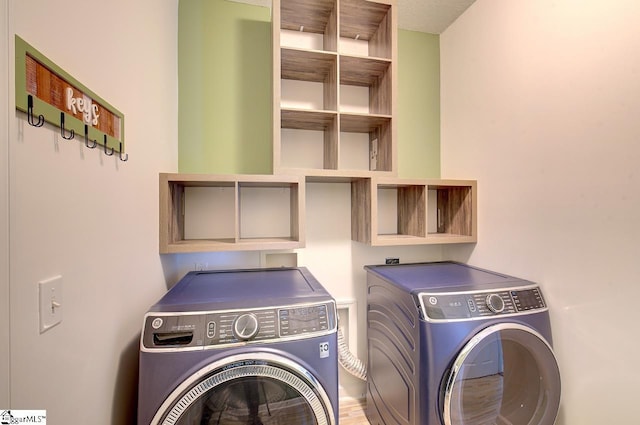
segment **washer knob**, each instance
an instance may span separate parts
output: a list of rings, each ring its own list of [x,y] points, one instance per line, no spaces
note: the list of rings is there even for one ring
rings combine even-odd
[[[504,311],[505,305],[504,301],[500,295],[494,293],[487,296],[485,301],[488,308],[494,313],[500,313]]]
[[[259,325],[258,318],[252,313],[246,313],[238,316],[235,320],[233,324],[233,332],[236,338],[240,340],[245,341],[249,340],[256,336],[259,330]]]

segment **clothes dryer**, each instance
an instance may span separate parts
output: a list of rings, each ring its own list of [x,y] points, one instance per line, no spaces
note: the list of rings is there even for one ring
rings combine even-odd
[[[441,262],[386,266],[367,266],[368,373],[367,392],[367,416],[371,425],[553,425],[558,414],[561,388],[560,372],[552,347],[552,337],[548,309],[540,287],[532,282],[454,262]]]
[[[337,424],[338,404],[338,373],[335,301],[306,268],[266,269],[190,272],[150,309],[144,318],[140,349],[138,424],[180,424],[277,425],[281,424],[332,425]]]

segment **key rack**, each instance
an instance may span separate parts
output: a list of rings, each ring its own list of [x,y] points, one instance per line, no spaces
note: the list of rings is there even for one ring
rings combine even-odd
[[[120,161],[128,161],[129,155],[125,153],[124,132],[124,115],[66,72],[28,43],[16,35],[15,42],[16,85],[15,94],[16,109],[26,113],[29,125],[42,128],[46,122],[60,129],[60,136],[65,140],[73,140],[79,134],[78,140],[82,140],[87,148],[93,149],[101,145],[104,155],[113,156],[117,151]]]

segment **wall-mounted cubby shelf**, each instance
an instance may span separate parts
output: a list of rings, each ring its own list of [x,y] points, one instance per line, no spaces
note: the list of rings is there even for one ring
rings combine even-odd
[[[477,241],[477,221],[476,214],[477,192],[477,182],[470,180],[450,180],[373,178],[354,180],[352,184],[352,239],[375,246],[426,244],[472,243]]]
[[[358,178],[378,175],[393,176],[397,174],[395,114],[396,104],[396,0],[273,0],[274,123],[273,144],[273,174],[302,175],[317,178]]]
[[[250,250],[275,250],[301,248],[305,246],[305,178],[300,176],[253,175],[210,175],[161,173],[159,177],[160,191],[160,227],[159,231],[160,253],[177,253]],[[351,182],[352,240],[376,246],[466,243],[477,242],[477,182],[472,180],[407,179],[377,177],[373,178],[335,178],[327,181]],[[319,181],[308,176],[309,181]]]
[[[298,176],[246,175],[208,175],[163,173],[159,175],[160,203],[160,227],[159,231],[160,253],[184,253],[188,252],[287,249],[303,247],[305,242],[304,223],[305,213],[304,209],[305,189],[304,179]]]
[[[395,0],[273,0],[273,176],[160,174],[160,253],[177,253],[204,251],[271,250],[301,248],[305,243],[305,182],[338,182],[351,184],[351,220],[352,240],[376,246],[463,243],[477,242],[476,207],[477,200],[476,181],[467,180],[397,179],[396,107],[397,21]]]

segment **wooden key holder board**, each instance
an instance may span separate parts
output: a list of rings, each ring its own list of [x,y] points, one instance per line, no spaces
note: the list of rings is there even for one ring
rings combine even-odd
[[[122,161],[126,161],[129,155],[125,153],[124,132],[124,115],[118,110],[74,78],[16,34],[15,41],[15,83],[16,109],[26,113],[29,124],[36,127],[41,127],[47,122],[60,128],[61,136],[65,139],[70,140],[76,137],[83,141],[88,148],[102,147],[106,155],[110,156],[117,153]]]

